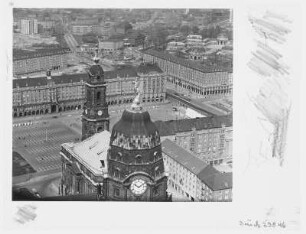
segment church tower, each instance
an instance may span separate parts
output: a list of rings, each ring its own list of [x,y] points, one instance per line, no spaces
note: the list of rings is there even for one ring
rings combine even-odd
[[[124,111],[120,120],[113,127],[110,139],[110,145],[107,158],[107,163],[108,173],[103,183],[104,189],[104,195],[106,200],[130,201],[167,201],[167,176],[165,172],[159,132],[155,124],[151,121],[149,113],[143,110],[140,104],[141,96],[140,98],[139,83],[135,82],[136,86],[137,95],[130,109]]]
[[[82,116],[82,140],[83,140],[93,135],[98,132],[105,130],[109,131],[109,119],[108,106],[106,100],[106,84],[104,80],[104,72],[102,68],[99,64],[98,51],[97,47],[96,52],[94,59],[95,64],[90,67],[88,71],[88,78],[85,82],[85,97],[84,110]]]

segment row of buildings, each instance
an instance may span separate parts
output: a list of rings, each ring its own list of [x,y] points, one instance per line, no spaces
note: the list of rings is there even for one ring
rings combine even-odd
[[[16,77],[33,73],[38,72],[49,70],[49,69],[54,70],[60,70],[67,67],[68,57],[69,52],[70,54],[70,48],[54,48],[52,49],[40,49],[35,51],[13,50],[13,76]]]
[[[155,123],[159,131],[162,140],[171,140],[184,149],[192,153],[198,158],[208,164],[217,165],[229,162],[232,158],[232,142],[233,136],[232,119],[232,115],[225,115],[223,116],[200,117],[193,119],[185,119],[165,121],[156,121]]]
[[[62,144],[61,152],[62,168],[62,176],[60,186],[60,193],[64,196],[82,195],[84,199],[91,194],[97,194],[98,200],[123,201],[171,201],[171,194],[181,194],[181,201],[232,201],[232,174],[220,172],[193,154],[192,148],[184,149],[177,144],[169,139],[162,139],[160,132],[168,130],[158,128],[158,124],[152,123],[149,113],[142,108],[140,99],[141,95],[141,80],[135,81],[135,88],[138,95],[133,100],[131,107],[124,111],[121,118],[114,126],[111,132],[109,132],[109,120],[106,89],[105,74],[99,65],[94,65],[89,70],[89,78],[85,83],[85,91],[86,95],[82,120],[82,142],[71,142]],[[231,117],[223,118],[204,118],[197,122],[181,123],[172,129],[177,132],[190,130],[190,127],[208,131],[221,127],[221,136],[226,128],[231,128]],[[190,136],[194,135],[194,128]],[[224,147],[222,142],[219,146]],[[191,136],[190,141],[194,141]]]
[[[43,33],[47,31],[55,32],[59,31],[55,29],[57,29],[59,25],[58,21],[49,19],[43,20],[45,19],[27,18],[22,18],[16,17],[13,24],[15,32],[20,33],[26,35],[33,35]]]
[[[193,154],[186,150],[185,150],[174,142],[168,139],[162,141],[162,150],[164,162],[168,176],[168,190],[173,191],[181,195],[182,200],[213,202],[223,201],[232,201],[232,173],[223,173],[217,170],[209,164],[204,163]]]
[[[33,115],[64,111],[83,108],[83,104],[85,96],[85,90],[84,83],[87,78],[87,74],[74,74],[72,75],[51,76],[34,78],[18,79],[13,79],[13,117],[17,117],[29,115]],[[105,71],[104,76],[107,86],[107,104],[111,106],[124,105],[132,101],[134,93],[134,88],[133,83],[137,77],[139,79],[143,93],[141,101],[145,103],[160,103],[165,101],[165,73],[155,65],[151,64],[142,64],[136,68],[129,67],[112,71]]]
[[[143,51],[143,61],[151,63],[155,63],[166,73],[168,82],[171,83],[174,89],[180,92],[192,92],[196,96],[200,98],[214,96],[232,96],[232,67],[230,66],[224,67],[224,66],[201,65],[192,61],[182,59],[170,54],[152,49],[148,49]]]

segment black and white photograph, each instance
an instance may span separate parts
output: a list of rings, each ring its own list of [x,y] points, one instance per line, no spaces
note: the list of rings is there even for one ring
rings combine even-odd
[[[1,130],[0,134],[1,154],[1,228],[6,233],[62,232],[141,233],[303,233],[305,226],[305,151],[302,140],[305,129],[304,91],[305,83],[305,16],[306,6],[303,0],[271,0],[169,1],[107,0],[69,1],[8,0],[1,9],[1,79]]]
[[[233,11],[229,9],[39,9],[13,8],[13,103],[12,107],[13,125],[13,200],[52,200],[71,201],[75,200],[116,201],[165,201],[232,202],[232,92],[233,43],[232,26]]]

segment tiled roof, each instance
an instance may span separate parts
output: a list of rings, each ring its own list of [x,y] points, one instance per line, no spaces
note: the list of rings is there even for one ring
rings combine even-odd
[[[42,49],[34,51],[13,51],[13,61],[18,60],[28,59],[32,58],[49,56],[61,54],[65,54],[70,52],[70,49],[68,48],[55,48],[51,49]]]
[[[226,127],[228,127],[232,126],[232,115],[225,115],[227,116],[222,116],[204,117],[193,119],[182,119],[178,120],[160,121],[156,121],[155,124],[157,127],[160,134],[160,136],[166,136],[175,135],[176,133],[183,132],[187,132],[192,131],[193,127],[197,130],[212,129],[217,128],[221,128],[223,123]]]
[[[120,77],[120,78],[129,77],[136,77],[138,76],[136,71],[134,67],[125,67],[127,68],[118,69],[110,71],[105,71],[104,76],[105,79],[110,79]]]
[[[183,166],[196,175],[209,165],[181,147],[179,146],[175,143],[168,139],[167,139],[162,142],[162,149],[163,153],[164,153]]]
[[[209,65],[201,65],[190,60],[186,60],[167,53],[151,49],[146,49],[148,50],[143,50],[143,53],[146,54],[175,63],[179,64],[186,67],[197,70],[204,73],[223,72],[232,72],[232,68],[230,67],[222,67],[214,65],[215,66]]]
[[[82,80],[83,80],[87,79],[88,75],[89,74],[81,74],[66,74],[59,76],[53,76],[52,79],[53,80],[55,84],[67,83],[71,83],[80,82]]]
[[[138,66],[137,71],[137,72],[145,74],[152,72],[163,73],[163,72],[156,64],[144,63],[146,64],[142,64]]]
[[[214,168],[210,165],[197,158],[196,156],[182,148],[172,141],[167,139],[162,142],[162,151],[167,155],[197,176],[200,180],[212,190],[215,191],[226,189],[232,189],[232,173],[224,173],[220,172]]]
[[[13,88],[17,88],[18,85],[21,88],[28,87],[32,87],[43,86],[47,85],[47,78],[45,77],[38,77],[40,78],[35,78],[17,79],[13,79]]]
[[[214,191],[227,189],[231,189],[232,187],[232,174],[231,172],[225,173],[220,172],[215,169],[212,167],[209,168],[207,167],[198,174],[198,178],[204,183],[212,190]]]
[[[13,80],[13,88],[17,88],[17,84],[20,88],[26,87],[30,87],[43,86],[47,85],[47,78],[45,77],[38,77],[36,78],[14,79]],[[52,76],[52,80],[53,80],[55,84],[75,83],[84,80],[88,79],[88,75],[87,73],[84,73],[80,74],[65,74],[58,76]],[[120,77],[120,78],[129,77],[134,77],[138,76],[136,71],[135,68],[130,67],[128,68],[121,69],[110,71],[105,71],[104,74],[104,78],[106,79],[110,79]]]

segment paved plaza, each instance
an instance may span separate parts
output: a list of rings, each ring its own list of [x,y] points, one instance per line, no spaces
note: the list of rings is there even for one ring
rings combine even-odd
[[[60,170],[61,166],[60,153],[60,145],[65,142],[75,141],[75,140],[80,138],[79,134],[70,129],[59,121],[54,122],[44,121],[38,121],[34,124],[26,125],[18,125],[13,128],[13,150],[21,154],[30,164],[37,172],[53,171]]]
[[[18,118],[13,124],[13,150],[17,152],[39,173],[52,173],[60,171],[61,167],[60,150],[61,144],[68,142],[78,141],[81,137],[81,111],[74,111],[60,114],[58,113],[50,115],[42,116],[39,118]],[[184,118],[183,114],[178,113],[178,111],[173,111],[173,107],[171,103],[168,103],[157,106],[148,106],[143,108],[149,111],[152,119],[152,121],[163,120],[169,120],[173,119]],[[110,108],[109,112],[110,114],[110,129],[120,118],[125,108],[130,108],[127,106],[124,108]]]

